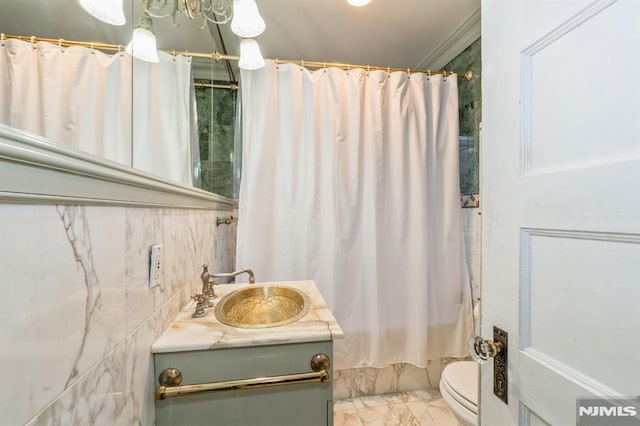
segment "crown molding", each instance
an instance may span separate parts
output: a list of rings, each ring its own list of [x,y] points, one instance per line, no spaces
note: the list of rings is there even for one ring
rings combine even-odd
[[[478,9],[450,34],[445,39],[435,50],[421,61],[416,67],[418,69],[425,69],[440,70],[458,55],[466,48],[481,36],[481,11],[479,7]],[[461,70],[452,70],[456,72]]]

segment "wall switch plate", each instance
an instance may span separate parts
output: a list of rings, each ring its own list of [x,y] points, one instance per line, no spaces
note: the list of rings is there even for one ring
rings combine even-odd
[[[150,262],[149,277],[149,288],[153,288],[161,283],[161,278],[163,250],[163,244],[159,244],[151,246]]]

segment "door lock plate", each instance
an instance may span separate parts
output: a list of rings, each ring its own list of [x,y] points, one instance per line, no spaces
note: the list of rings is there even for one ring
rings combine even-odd
[[[493,329],[493,342],[497,344],[500,348],[498,352],[494,357],[494,370],[493,390],[495,395],[506,404],[508,404],[508,341],[508,335],[505,331],[494,326]]]

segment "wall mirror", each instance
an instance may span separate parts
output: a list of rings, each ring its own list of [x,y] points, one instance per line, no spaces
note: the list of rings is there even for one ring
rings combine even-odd
[[[0,18],[0,32],[6,35],[2,41],[2,54],[11,58],[4,62],[2,96],[11,106],[0,109],[0,124],[43,137],[57,145],[56,152],[105,166],[103,162],[90,159],[92,155],[127,168],[138,175],[172,186],[201,189],[221,196],[212,199],[235,198],[240,164],[235,148],[238,64],[180,55],[185,52],[210,53],[220,49],[215,24],[196,22],[184,13],[153,19],[153,28],[161,58],[158,64],[135,60],[124,52],[144,12],[144,2],[140,0],[124,0],[125,25],[116,26],[105,23],[89,15],[77,1],[55,2],[41,0],[1,1],[3,12]],[[21,49],[31,50],[30,62],[13,60]],[[84,46],[65,47],[60,40],[87,42]],[[124,46],[116,51],[103,49],[103,44]],[[84,66],[93,61],[98,65],[87,72]],[[172,13],[166,9],[153,9],[159,15]],[[150,6],[163,4],[164,0],[149,0]],[[72,65],[61,64],[73,56]],[[48,42],[38,42],[38,39],[52,39]],[[11,36],[23,36],[21,41]],[[89,102],[76,102],[82,98]]]

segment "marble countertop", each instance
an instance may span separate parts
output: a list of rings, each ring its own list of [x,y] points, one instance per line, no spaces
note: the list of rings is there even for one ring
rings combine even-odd
[[[257,283],[252,285],[277,285],[293,287],[304,292],[309,298],[311,306],[308,313],[301,319],[293,323],[276,327],[262,328],[238,328],[226,325],[217,320],[214,313],[215,306],[206,309],[207,315],[202,318],[192,318],[191,316],[195,309],[195,301],[190,302],[184,307],[176,318],[154,343],[151,348],[152,353],[162,353],[237,347],[259,346],[277,344],[320,341],[339,339],[345,337],[343,332],[313,281],[290,281],[273,283]],[[218,303],[222,297],[233,291],[249,286],[249,284],[223,284],[215,286],[216,297],[214,304]]]

